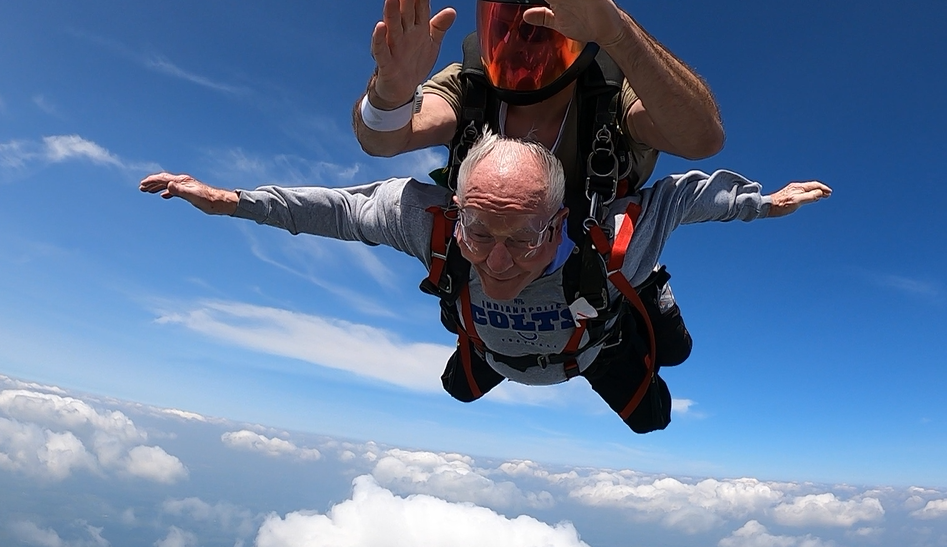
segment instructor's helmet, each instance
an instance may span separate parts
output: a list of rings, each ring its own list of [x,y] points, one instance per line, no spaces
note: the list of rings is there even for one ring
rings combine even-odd
[[[546,100],[566,87],[592,62],[599,48],[596,43],[584,43],[571,39],[552,29],[523,22],[523,13],[533,7],[549,5],[543,0],[477,0],[477,32],[485,75],[502,100],[515,105],[531,104]]]

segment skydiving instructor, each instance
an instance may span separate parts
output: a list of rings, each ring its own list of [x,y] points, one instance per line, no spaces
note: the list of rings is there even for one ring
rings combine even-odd
[[[706,83],[656,40],[612,0],[548,0],[547,6],[538,0],[477,0],[478,18],[503,8],[524,9],[521,20],[536,26],[550,28],[579,44],[595,43],[616,62],[628,85],[623,124],[631,138],[645,151],[636,159],[642,180],[648,179],[659,150],[690,159],[706,158],[718,152],[723,147],[724,133],[717,106]],[[457,105],[447,101],[444,94],[425,84],[422,95],[416,92],[434,68],[444,36],[457,17],[454,9],[448,7],[431,16],[430,0],[385,0],[382,21],[377,23],[372,34],[371,51],[377,65],[364,96],[356,105],[352,121],[360,144],[370,155],[389,156],[436,145],[449,144],[457,128]],[[517,138],[529,135],[553,150],[571,101],[574,81],[560,89],[548,84],[545,89],[556,92],[543,100],[508,105],[503,133]],[[477,21],[480,26],[491,22]]]

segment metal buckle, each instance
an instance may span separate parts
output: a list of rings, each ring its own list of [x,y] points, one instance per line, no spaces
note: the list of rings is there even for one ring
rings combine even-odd
[[[614,342],[608,342],[607,340],[613,337],[613,334],[606,338],[606,342],[602,346],[602,350],[607,349],[615,347],[621,344],[623,340],[623,332],[620,323],[620,319],[616,322],[615,327],[617,327],[613,332],[617,331],[618,337],[617,335],[618,340]]]
[[[594,139],[592,149],[587,159],[586,197],[594,201],[594,196],[600,194],[596,191],[590,191],[590,181],[593,176],[601,178],[611,178],[612,187],[610,195],[605,197],[602,206],[610,203],[616,198],[618,185],[620,161],[616,155],[614,143],[611,132],[607,126],[603,126],[596,134]],[[611,160],[611,167],[603,171],[598,170],[593,162],[597,159],[602,160]]]

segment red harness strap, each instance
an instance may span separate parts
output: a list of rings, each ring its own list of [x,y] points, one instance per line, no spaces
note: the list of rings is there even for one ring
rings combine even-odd
[[[456,221],[456,216],[451,216],[451,210],[438,206],[431,206],[425,210],[432,214],[433,220],[431,239],[431,264],[427,280],[436,287],[440,287],[441,278],[446,265],[448,245],[451,240],[454,225]],[[475,345],[477,349],[482,351],[483,344],[472,327],[473,323],[472,319],[469,294],[466,280],[462,280],[464,284],[459,294],[464,325],[457,325],[458,337],[458,348],[467,383],[474,398],[479,398],[483,394],[474,377],[472,367],[471,344]],[[468,334],[466,326],[471,329]]]
[[[607,257],[607,275],[609,280],[635,308],[646,324],[649,338],[649,353],[644,359],[646,370],[645,377],[632,398],[619,414],[623,420],[627,419],[640,403],[645,395],[654,375],[655,355],[656,346],[654,332],[649,316],[637,292],[621,271],[627,249],[634,233],[634,224],[637,220],[641,212],[640,204],[630,203],[626,210],[618,233],[615,238],[614,244],[610,244],[607,238],[598,225],[594,225],[589,232],[598,251],[603,257]]]
[[[474,378],[471,363],[470,349],[473,344],[478,350],[483,351],[484,347],[483,343],[476,332],[472,316],[469,291],[467,283],[462,288],[460,294],[461,309],[463,316],[464,326],[458,325],[458,333],[462,364],[464,369],[465,375],[472,393],[477,398],[483,395]]]
[[[433,215],[433,227],[431,237],[431,264],[428,279],[435,287],[440,286],[440,280],[446,264],[447,247],[451,237],[453,229],[454,219],[448,218],[448,211],[439,206],[431,206],[425,210]]]
[[[486,352],[486,347],[478,335],[472,316],[468,286],[466,284],[461,290],[460,296],[464,325],[458,328],[461,345],[465,347],[466,337],[480,352]],[[576,353],[586,328],[586,320],[582,318],[561,353],[567,354]],[[579,374],[579,365],[574,357],[563,363],[566,378],[571,379]],[[465,371],[469,370],[468,361],[464,360]],[[468,373],[468,378],[473,379]],[[464,354],[462,349],[462,359]]]

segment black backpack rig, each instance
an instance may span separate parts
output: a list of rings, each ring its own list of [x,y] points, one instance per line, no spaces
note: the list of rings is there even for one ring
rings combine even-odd
[[[563,291],[568,304],[584,298],[598,315],[582,320],[562,354],[514,357],[492,354],[495,358],[516,369],[562,363],[568,379],[580,374],[575,359],[582,350],[577,347],[584,331],[590,333],[587,348],[602,343],[598,358],[581,374],[635,432],[642,433],[665,428],[670,421],[670,392],[658,373],[659,367],[678,365],[689,357],[692,342],[676,304],[662,307],[661,298],[670,276],[662,266],[635,290],[619,271],[641,207],[631,203],[614,241],[603,224],[607,206],[617,198],[638,191],[645,181],[638,179],[619,118],[621,84],[625,76],[603,50],[577,77],[578,147],[576,174],[567,173],[565,204],[572,212],[588,211],[583,222],[569,222],[569,237],[578,245],[563,267]],[[458,335],[458,347],[448,362],[442,380],[445,389],[456,399],[466,402],[476,400],[504,379],[486,363],[485,355],[490,352],[476,334],[471,318],[467,285],[471,265],[461,255],[453,233],[458,211],[453,205],[429,208],[434,218],[429,276],[422,281],[419,289],[440,299],[441,321],[448,330]],[[459,167],[470,148],[489,126],[495,133],[500,101],[484,74],[475,33],[464,40],[464,61],[460,76],[463,92],[461,114],[450,148],[448,166],[430,174],[437,183],[455,192]],[[609,302],[608,281],[624,296]],[[584,188],[570,184],[574,180],[585,180]]]

